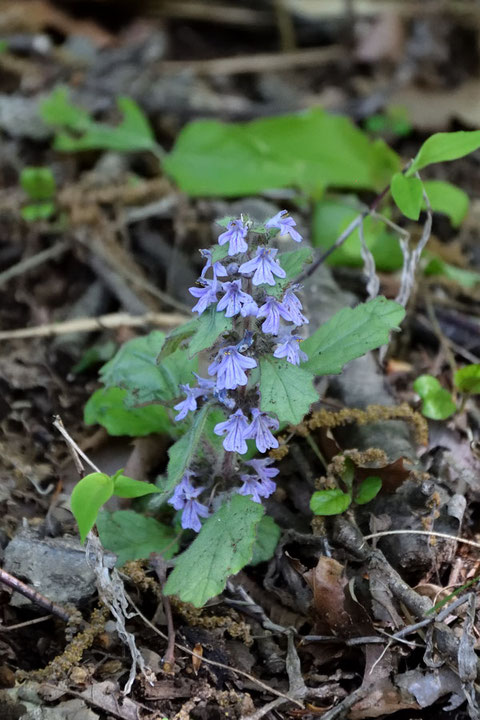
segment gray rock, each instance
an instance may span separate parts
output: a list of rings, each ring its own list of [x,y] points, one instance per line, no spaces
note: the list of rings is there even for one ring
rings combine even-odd
[[[24,137],[36,141],[42,141],[50,138],[53,134],[53,130],[44,123],[39,113],[39,98],[29,98],[16,95],[12,95],[0,94],[0,129],[6,132],[12,137],[17,138]]]
[[[86,562],[84,550],[76,538],[41,538],[34,530],[22,529],[6,547],[4,561],[4,569],[16,577],[25,581],[36,590],[51,600],[60,603],[69,603],[76,604],[84,602],[90,598],[95,591],[95,575]],[[11,603],[17,606],[29,604],[29,600],[15,593]]]

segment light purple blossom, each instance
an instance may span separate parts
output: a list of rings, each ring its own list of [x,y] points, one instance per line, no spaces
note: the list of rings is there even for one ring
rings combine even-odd
[[[287,361],[293,365],[297,365],[308,360],[308,356],[304,351],[300,350],[299,344],[302,338],[300,336],[292,334],[293,335],[286,335],[277,345],[273,357],[280,358],[286,357]]]
[[[284,270],[274,258],[277,254],[278,250],[276,249],[259,246],[255,258],[244,263],[239,267],[239,272],[243,274],[248,274],[254,272],[253,279],[253,285],[257,286],[263,283],[273,286],[275,285],[274,275],[281,278],[285,278],[286,274]]]
[[[196,500],[205,487],[194,488],[190,479],[196,475],[187,469],[181,481],[177,486],[172,496],[168,501],[176,510],[183,510],[182,515],[181,522],[183,529],[192,529],[199,533],[201,527],[200,517],[208,517],[209,512],[207,507]]]
[[[248,228],[243,223],[241,219],[237,219],[230,222],[227,227],[227,230],[218,237],[218,245],[223,245],[227,242],[229,242],[229,246],[228,255],[231,256],[248,251],[248,245],[244,238],[245,238],[248,232]]]
[[[273,435],[270,429],[278,430],[279,426],[279,422],[265,413],[254,407],[251,412],[253,420],[244,434],[244,439],[250,439],[254,438],[258,449],[262,454],[271,448],[277,448],[279,444],[277,440]]]
[[[310,322],[302,313],[303,306],[299,298],[296,296],[295,291],[300,289],[300,286],[297,284],[286,290],[282,302],[284,306],[290,314],[292,323],[293,322],[297,327]]]
[[[244,485],[237,489],[237,493],[241,495],[251,495],[254,502],[261,503],[261,498],[267,498],[276,490],[276,484],[270,480],[268,486],[258,477],[251,475],[245,474],[240,477]]]
[[[223,441],[223,447],[228,451],[243,454],[247,452],[248,448],[245,439],[245,434],[248,427],[248,421],[241,409],[232,414],[228,420],[217,424],[214,428],[214,433],[219,436],[227,434]]]
[[[280,324],[280,317],[287,321],[291,321],[291,316],[288,310],[283,303],[279,301],[273,296],[267,295],[265,302],[260,308],[257,316],[266,318],[262,325],[262,331],[269,334],[278,335]]]
[[[197,386],[196,390],[201,390],[203,395],[205,395],[214,390],[215,385],[215,381],[211,380],[207,378],[203,378],[195,372],[193,374],[197,380]]]
[[[192,308],[192,312],[196,312],[200,315],[204,312],[209,305],[217,301],[217,294],[219,290],[217,280],[208,280],[202,279],[198,282],[204,283],[203,287],[193,287],[189,288],[190,294],[198,299],[196,305]]]
[[[246,369],[251,369],[257,366],[257,362],[252,358],[243,355],[233,346],[228,346],[219,351],[216,358],[207,369],[210,376],[216,375],[217,379],[216,386],[218,390],[227,389],[233,390],[240,385],[246,385],[248,380],[247,376],[244,371]]]
[[[190,411],[195,411],[197,408],[197,401],[196,399],[203,391],[199,393],[197,388],[190,388],[190,383],[186,384],[180,384],[180,389],[186,394],[186,398],[174,406],[174,410],[179,411],[175,418],[175,421],[180,421],[184,419]]]
[[[291,239],[297,242],[302,242],[302,237],[295,228],[297,223],[288,214],[288,210],[282,210],[264,224],[266,228],[275,228],[279,230],[281,235],[290,235]]]
[[[279,475],[279,469],[275,467],[269,467],[275,461],[271,458],[260,458],[247,461],[245,461],[245,465],[251,467],[258,476],[264,485],[269,488],[272,488],[269,493],[270,494],[275,490],[276,484],[270,479]]]
[[[241,280],[238,279],[231,282],[223,282],[222,289],[226,292],[217,305],[217,311],[225,310],[225,317],[232,317],[241,313],[244,317],[246,310],[250,311],[246,314],[253,314],[258,312],[258,307],[251,296],[247,293],[243,292],[241,288]]]
[[[213,274],[213,279],[215,280],[219,277],[226,277],[228,273],[225,267],[218,261],[212,264],[212,251],[208,249],[200,249],[201,256],[207,259],[207,261],[203,269],[200,277],[204,278],[208,269],[212,266]]]

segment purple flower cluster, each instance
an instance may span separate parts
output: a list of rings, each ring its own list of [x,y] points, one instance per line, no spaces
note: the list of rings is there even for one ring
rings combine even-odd
[[[188,289],[197,302],[191,310],[201,315],[214,304],[214,313],[222,312],[234,322],[228,344],[219,347],[208,368],[209,379],[197,376],[197,384],[194,388],[188,384],[180,385],[184,398],[174,406],[177,421],[184,420],[190,412],[196,412],[200,397],[212,403],[217,402],[231,411],[226,420],[217,423],[213,429],[216,435],[223,437],[223,446],[226,452],[244,455],[248,450],[247,440],[252,440],[261,454],[280,445],[274,434],[279,428],[279,421],[257,407],[258,388],[249,386],[249,372],[257,367],[258,352],[271,352],[275,358],[284,358],[294,366],[309,359],[300,348],[301,339],[295,330],[309,321],[302,313],[303,307],[297,293],[301,288],[297,285],[288,286],[285,270],[277,258],[278,250],[267,245],[273,234],[288,235],[296,242],[302,241],[294,220],[283,209],[265,223],[263,244],[248,244],[249,222],[242,218],[231,220],[217,241],[220,246],[227,245],[228,263],[215,260],[212,250],[201,250],[206,262],[196,286]],[[268,457],[244,462],[247,470],[243,471],[234,464],[233,476],[241,483],[235,491],[242,495],[249,495],[256,503],[268,497],[275,491],[276,485],[273,479],[280,472],[271,465],[274,461]],[[201,527],[201,518],[208,517],[209,509],[197,500],[205,487],[194,487],[192,480],[196,475],[188,469],[168,502],[176,509],[182,511],[181,526],[198,531]],[[265,340],[259,341],[263,333]]]

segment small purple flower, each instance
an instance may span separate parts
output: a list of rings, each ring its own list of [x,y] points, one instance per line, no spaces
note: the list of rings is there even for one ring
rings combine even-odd
[[[275,467],[269,467],[275,461],[271,458],[260,458],[244,462],[245,464],[253,469],[258,476],[265,487],[269,488],[269,495],[275,490],[276,484],[270,479],[279,475],[279,469]]]
[[[229,246],[228,255],[231,256],[248,251],[248,245],[244,239],[247,235],[249,229],[243,223],[241,219],[237,219],[230,222],[227,227],[227,230],[218,237],[218,245],[223,245],[227,242],[229,242]]]
[[[200,517],[208,517],[209,513],[208,508],[196,500],[205,487],[194,488],[190,479],[196,475],[187,469],[181,481],[177,486],[172,496],[168,501],[176,510],[183,510],[182,515],[181,522],[183,529],[192,529],[199,533],[201,526]]]
[[[192,312],[197,312],[200,316],[209,305],[217,301],[217,294],[219,289],[217,280],[208,280],[202,279],[198,282],[202,282],[205,286],[201,287],[193,287],[189,288],[190,294],[198,299],[196,305],[192,308]]]
[[[254,502],[261,503],[261,498],[267,498],[276,490],[276,485],[273,481],[268,481],[269,485],[265,485],[260,478],[252,475],[245,474],[240,476],[243,484],[237,491],[238,494],[245,495],[251,495]]]
[[[228,346],[219,351],[216,358],[207,369],[210,376],[217,375],[217,381],[216,386],[218,390],[227,389],[234,389],[240,385],[246,385],[248,381],[247,376],[244,371],[246,369],[251,369],[257,366],[256,362],[253,358],[247,357],[238,352],[235,346]]]
[[[258,312],[258,307],[249,294],[242,291],[241,286],[241,280],[238,279],[231,282],[225,282],[222,284],[222,288],[225,292],[224,296],[222,297],[217,306],[217,311],[221,311],[225,309],[225,317],[232,317],[240,313],[244,316],[244,308],[254,311],[254,307]]]
[[[266,318],[262,325],[262,331],[269,334],[278,335],[280,324],[280,317],[287,321],[291,321],[291,316],[289,312],[282,302],[279,301],[273,296],[267,294],[264,305],[261,306],[258,313],[258,317],[264,317]]]
[[[295,228],[297,223],[289,216],[287,210],[282,210],[264,224],[266,228],[275,228],[279,230],[281,235],[290,235],[291,239],[297,242],[302,242],[302,237]]]
[[[212,266],[213,272],[213,279],[215,280],[219,277],[227,277],[227,271],[223,265],[219,262],[212,263],[212,254],[211,250],[207,249],[200,249],[201,256],[207,259],[207,261],[203,269],[200,277],[204,278],[208,269]]]
[[[299,290],[300,286],[297,284],[286,290],[282,301],[283,305],[290,314],[291,320],[297,327],[310,322],[302,313],[303,306],[300,300],[295,294],[295,290]]]
[[[193,375],[197,378],[197,388],[196,389],[201,390],[203,395],[208,395],[209,392],[212,392],[215,387],[215,382],[207,378],[203,378],[193,371]]]
[[[300,349],[299,344],[301,340],[301,337],[297,335],[286,335],[277,345],[273,357],[280,358],[286,357],[287,361],[293,365],[297,365],[308,360],[308,355]]]
[[[250,425],[244,435],[244,439],[249,439],[254,438],[258,449],[262,454],[271,448],[277,448],[279,444],[277,440],[273,435],[270,429],[278,430],[279,426],[279,422],[267,414],[262,412],[255,407],[251,412],[253,419]]]
[[[186,384],[180,384],[180,389],[186,394],[186,398],[174,406],[174,410],[179,411],[177,416],[175,417],[175,421],[180,421],[184,419],[190,411],[194,411],[197,409],[197,405],[198,389],[190,388],[190,383]]]
[[[248,427],[248,421],[241,409],[232,414],[228,420],[217,424],[214,428],[214,433],[219,436],[227,434],[223,441],[223,447],[228,451],[243,454],[247,452],[248,448],[245,439],[245,433]]]
[[[263,283],[273,286],[276,284],[273,275],[281,278],[285,278],[286,274],[284,270],[274,258],[278,251],[276,249],[259,246],[255,258],[242,264],[239,269],[240,274],[248,274],[254,271],[253,280],[253,285],[257,286]]]

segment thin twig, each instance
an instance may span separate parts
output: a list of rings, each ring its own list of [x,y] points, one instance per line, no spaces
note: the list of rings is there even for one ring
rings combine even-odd
[[[60,416],[56,416],[53,423],[54,427],[59,431],[67,443],[78,471],[82,477],[84,470],[78,457],[79,456],[96,472],[101,473],[100,469],[93,463],[72,438],[66,430]]]
[[[4,570],[0,568],[0,582],[6,585],[27,598],[32,602],[42,607],[52,614],[54,614],[67,623],[70,619],[70,615],[65,609],[53,602],[30,586],[15,577]]]
[[[60,241],[48,248],[34,255],[24,259],[7,269],[0,274],[0,288],[13,278],[35,269],[40,265],[50,260],[58,258],[68,250],[70,246],[69,240]]]
[[[91,332],[122,327],[141,327],[153,325],[169,329],[174,328],[187,321],[188,317],[175,313],[160,313],[151,312],[136,316],[125,313],[115,313],[94,317],[77,318],[56,323],[50,323],[34,327],[30,327],[0,332],[0,340],[25,339],[39,337],[46,337],[78,332]]]
[[[12,625],[4,626],[0,624],[0,632],[9,632],[25,628],[30,626],[36,624],[42,623],[52,618],[52,614],[48,614],[39,618],[35,618],[24,622]]]
[[[412,530],[393,530],[389,531],[383,531],[364,536],[365,541],[385,536],[396,535],[404,535],[413,534],[431,536],[447,539],[472,546],[480,549],[480,543],[460,537],[453,536],[448,534],[434,531]]]

